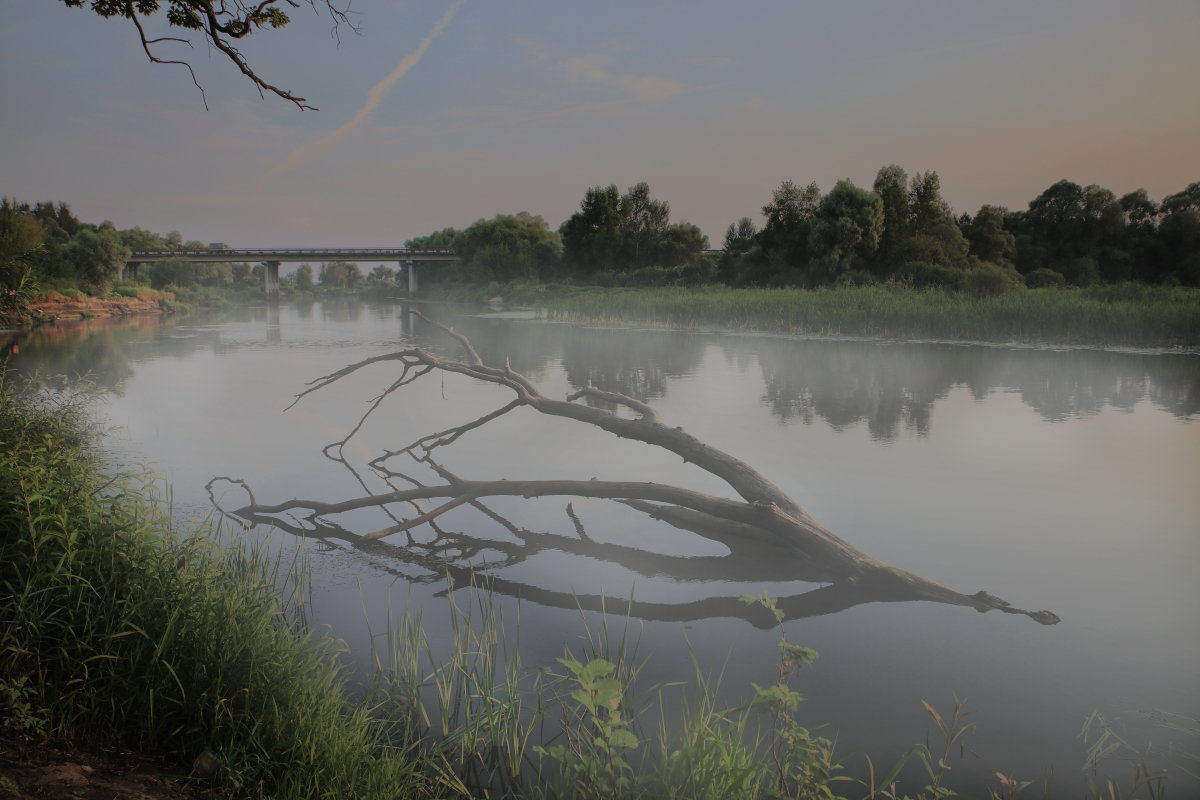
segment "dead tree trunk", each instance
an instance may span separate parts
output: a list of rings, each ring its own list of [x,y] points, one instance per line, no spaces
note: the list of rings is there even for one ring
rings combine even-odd
[[[726,566],[748,560],[772,565],[770,579],[821,582],[831,585],[777,602],[787,617],[823,613],[869,601],[925,600],[1026,615],[1045,625],[1060,621],[1052,612],[1020,610],[985,592],[964,594],[872,558],[816,523],[793,499],[748,464],[709,445],[683,429],[666,424],[654,409],[632,397],[588,386],[561,400],[546,397],[526,378],[508,367],[486,365],[466,337],[423,317],[460,343],[466,358],[454,362],[417,347],[367,359],[312,381],[294,402],[372,365],[398,363],[401,375],[375,400],[344,440],[329,446],[326,452],[342,448],[389,395],[424,376],[440,372],[458,374],[510,389],[515,399],[499,409],[459,426],[427,435],[398,450],[387,451],[370,463],[383,476],[408,480],[413,487],[338,501],[295,499],[275,504],[252,503],[229,513],[246,522],[266,522],[296,533],[311,535],[299,527],[281,522],[282,517],[306,518],[323,537],[331,533],[362,548],[425,524],[436,528],[436,520],[450,510],[470,503],[490,514],[480,501],[503,496],[528,498],[558,496],[607,499],[726,545],[731,555],[716,559]],[[623,438],[665,449],[724,481],[739,499],[722,498],[676,486],[650,482],[582,480],[471,480],[455,475],[434,459],[434,452],[519,407],[591,425]],[[372,507],[391,508],[405,504],[418,510],[406,517],[392,512],[396,525],[355,535],[320,520],[332,515]],[[617,564],[630,557],[622,547],[591,542],[572,513],[580,538],[558,541],[556,549],[584,551]],[[406,455],[432,469],[443,482],[424,486],[387,467],[391,459]],[[576,402],[589,397],[630,410],[632,417]],[[539,548],[538,534],[512,528],[530,547]],[[454,534],[461,544],[480,540]],[[418,501],[437,501],[427,512]],[[508,563],[525,557],[516,551]],[[721,605],[719,597],[703,603]],[[747,575],[742,580],[764,579]]]

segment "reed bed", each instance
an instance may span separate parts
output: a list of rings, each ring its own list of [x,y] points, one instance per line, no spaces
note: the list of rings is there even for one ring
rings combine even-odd
[[[1026,289],[985,296],[942,289],[915,290],[895,283],[811,289],[735,289],[723,287],[595,288],[539,292],[529,298],[553,318],[602,323],[637,323],[679,328],[750,330],[801,334],[902,339],[1144,347],[1194,347],[1200,344],[1200,290],[1130,284],[1082,289]]]

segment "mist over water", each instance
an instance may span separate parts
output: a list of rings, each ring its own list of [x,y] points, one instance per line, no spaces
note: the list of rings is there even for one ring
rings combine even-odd
[[[465,317],[446,320],[471,338],[485,362],[511,365],[556,398],[590,383],[652,403],[665,420],[748,462],[797,500],[817,521],[870,556],[969,594],[983,589],[1022,608],[1049,609],[1063,621],[1043,626],[1028,618],[928,602],[855,602],[835,609],[809,604],[784,624],[789,641],[816,648],[822,656],[799,680],[805,723],[826,723],[845,764],[889,763],[926,733],[922,699],[945,710],[956,695],[967,699],[977,725],[951,775],[963,789],[997,771],[1031,780],[1052,766],[1061,792],[1076,792],[1087,746],[1077,736],[1087,714],[1099,709],[1139,744],[1171,742],[1155,711],[1200,718],[1196,683],[1200,505],[1200,355],[825,340],[581,327],[509,318]],[[242,309],[222,317],[97,322],[24,334],[11,365],[24,372],[87,373],[108,392],[100,411],[117,430],[111,441],[118,462],[147,462],[170,481],[180,517],[211,514],[204,486],[216,474],[246,479],[262,503],[304,497],[335,501],[387,488],[366,464],[381,453],[507,404],[505,390],[435,375],[399,391],[345,448],[343,464],[322,456],[322,447],[343,437],[398,373],[386,366],[353,376],[282,411],[308,381],[359,359],[415,345],[456,357],[456,345],[397,306],[350,303]],[[691,678],[690,652],[724,676],[723,693],[732,703],[747,699],[750,684],[773,681],[779,630],[761,629],[733,611],[742,593],[797,598],[817,585],[768,561],[721,562],[729,548],[599,500],[572,504],[595,547],[585,548],[564,508],[565,499],[489,501],[508,522],[542,538],[522,539],[493,519],[466,507],[447,514],[439,524],[476,546],[431,561],[435,540],[427,530],[376,551],[308,546],[312,574],[311,617],[345,639],[365,671],[373,632],[382,631],[389,611],[419,606],[435,643],[445,645],[445,566],[502,562],[500,598],[530,668],[548,664],[581,641],[577,596],[605,596],[619,617],[633,597],[629,626],[640,639],[647,683]],[[728,496],[728,489],[671,454],[519,409],[445,450],[442,463],[466,479],[587,478],[661,481]],[[382,512],[360,512],[329,521],[357,534],[393,524]],[[257,528],[241,535],[289,547],[303,540]],[[1173,767],[1169,797],[1200,787]]]

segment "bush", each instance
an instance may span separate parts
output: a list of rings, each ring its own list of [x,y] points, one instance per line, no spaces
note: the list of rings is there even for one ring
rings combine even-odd
[[[1053,270],[1046,268],[1039,268],[1032,271],[1025,276],[1025,282],[1027,287],[1032,288],[1062,288],[1066,286],[1066,279],[1062,274]]]
[[[836,285],[840,287],[867,286],[872,285],[878,282],[875,276],[869,272],[864,270],[850,270],[838,277]]]
[[[1084,287],[1092,286],[1100,281],[1100,274],[1098,265],[1095,259],[1088,257],[1081,257],[1058,262],[1054,265],[1070,285]]]
[[[1022,288],[1024,284],[1022,278],[1015,270],[987,262],[982,262],[966,271],[962,287],[967,293],[980,297],[992,297]]]
[[[897,273],[897,278],[918,289],[939,287],[953,289],[961,289],[965,275],[964,270],[948,266],[916,261],[911,261],[904,264]]]

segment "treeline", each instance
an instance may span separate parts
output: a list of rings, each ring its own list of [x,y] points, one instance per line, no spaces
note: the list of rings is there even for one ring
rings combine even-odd
[[[667,282],[685,277],[690,282],[707,282],[715,278],[715,264],[703,257],[709,242],[697,226],[687,222],[671,224],[669,203],[651,198],[649,185],[642,181],[622,194],[615,185],[588,189],[579,210],[553,232],[542,217],[523,212],[482,219],[463,230],[447,228],[427,236],[412,238],[405,245],[417,249],[453,249],[463,260],[452,269],[441,269],[430,275],[431,279],[464,282],[562,281],[571,280],[612,285],[637,275],[644,283]]]
[[[762,210],[765,222],[761,230],[746,216],[728,227],[719,276],[732,285],[819,285],[900,279],[917,286],[941,285],[956,288],[997,288],[1008,282],[1040,287],[1132,281],[1200,285],[1200,182],[1157,203],[1142,189],[1119,198],[1107,188],[1061,180],[1037,196],[1023,212],[985,204],[976,214],[955,215],[941,195],[939,175],[931,171],[909,176],[900,166],[890,165],[880,169],[870,191],[841,180],[823,197],[815,183],[802,189],[786,180]]]
[[[64,202],[39,202],[32,205],[3,197],[0,201],[0,287],[6,305],[20,305],[39,293],[55,290],[63,293],[80,290],[97,295],[107,294],[122,275],[132,251],[202,249],[206,244],[196,241],[185,241],[177,231],[164,236],[136,227],[120,231],[108,220],[98,225],[82,222]],[[262,286],[262,266],[220,263],[191,263],[179,258],[141,266],[139,273],[123,277],[156,289],[189,289],[195,287],[249,288]]]
[[[590,187],[577,210],[554,231],[542,217],[525,212],[479,220],[463,230],[448,228],[405,242],[412,249],[454,249],[462,261],[422,273],[422,282],[503,283],[532,281],[645,286],[723,283],[732,286],[805,287],[897,281],[918,288],[938,286],[991,294],[1013,287],[1085,286],[1133,281],[1149,284],[1200,286],[1200,181],[1157,202],[1143,188],[1120,197],[1103,187],[1060,180],[1035,197],[1024,211],[984,204],[975,214],[956,215],[942,196],[938,173],[930,171],[909,176],[900,166],[888,165],[879,170],[870,190],[842,179],[823,195],[818,185],[784,181],[763,207],[760,224],[747,215],[729,225],[719,250],[712,252],[700,228],[686,221],[671,223],[669,203],[654,199],[644,181],[621,193],[615,185]],[[17,305],[39,290],[56,289],[106,293],[121,274],[130,251],[204,248],[203,242],[184,241],[177,231],[163,236],[138,228],[118,230],[109,221],[96,225],[80,222],[66,203],[40,202],[32,205],[5,198],[0,199],[0,305]],[[181,259],[157,262],[126,278],[161,290],[205,287],[254,289],[262,285],[261,264],[193,264]],[[354,264],[335,262],[314,269],[308,264],[283,279],[285,290],[393,288],[399,276],[391,267],[379,266],[366,275]]]
[[[1129,281],[1174,285],[1200,286],[1200,182],[1157,202],[1141,189],[1118,198],[1110,189],[1060,180],[1019,211],[984,204],[975,214],[956,215],[942,196],[939,175],[932,171],[908,175],[902,167],[889,165],[880,169],[870,190],[841,180],[825,195],[814,182],[804,187],[785,180],[762,208],[762,226],[746,216],[728,226],[720,253],[705,253],[709,243],[697,227],[686,222],[670,224],[668,203],[651,198],[648,185],[640,182],[622,195],[615,186],[589,188],[578,211],[553,232],[542,218],[524,212],[480,220],[464,230],[449,228],[406,242],[412,248],[455,249],[464,260],[455,270],[440,270],[437,277],[455,281],[574,280],[605,285],[657,285],[719,282],[734,286],[815,286],[900,281],[916,287],[940,286],[992,293],[1011,287],[1085,286]]]
[[[207,246],[201,241],[184,240],[178,231],[161,235],[136,227],[120,231],[108,220],[98,225],[81,222],[64,202],[39,202],[34,205],[0,197],[0,307],[18,308],[37,296],[53,290],[67,295],[78,290],[99,296],[108,293],[117,281],[191,295],[210,289],[261,290],[264,283],[263,264],[190,262],[180,257],[139,265],[135,271],[126,269],[127,260],[133,251],[203,250]],[[374,286],[394,287],[398,271],[381,264],[365,275],[357,264],[338,261],[314,266],[305,263],[280,281],[286,290],[304,291],[317,289],[353,290]]]

